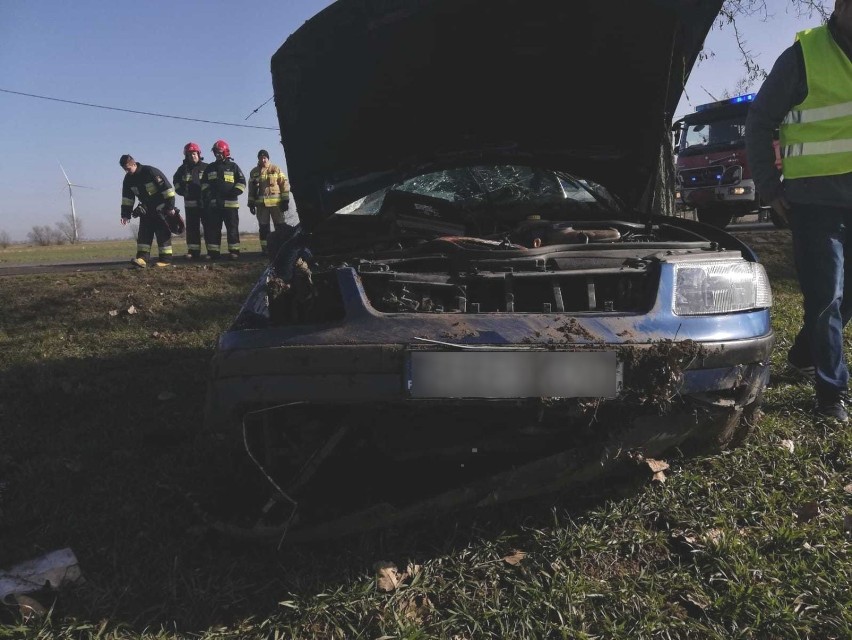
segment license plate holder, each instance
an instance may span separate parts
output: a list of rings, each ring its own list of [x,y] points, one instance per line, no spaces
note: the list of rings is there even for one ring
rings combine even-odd
[[[444,351],[412,350],[408,352],[406,386],[409,396],[413,398],[488,398],[499,399],[541,397],[590,397],[615,398],[622,386],[622,366],[614,351],[555,351],[533,350],[477,350]]]

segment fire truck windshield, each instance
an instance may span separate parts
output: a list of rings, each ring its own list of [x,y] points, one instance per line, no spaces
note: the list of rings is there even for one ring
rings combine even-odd
[[[718,149],[726,149],[743,145],[744,141],[746,113],[737,116],[710,120],[702,122],[685,122],[681,133],[679,149],[679,154],[704,153]]]

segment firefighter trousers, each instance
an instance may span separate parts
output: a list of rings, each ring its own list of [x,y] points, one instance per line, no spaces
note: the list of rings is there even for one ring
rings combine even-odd
[[[185,233],[187,249],[188,254],[194,257],[200,256],[201,248],[201,240],[202,218],[203,209],[198,207],[186,207],[185,212],[185,221],[186,229]]]
[[[238,208],[214,207],[208,212],[209,224],[205,223],[204,228],[208,255],[212,258],[218,258],[221,252],[222,224],[225,224],[228,252],[233,256],[238,256],[240,252],[239,223]]]
[[[171,241],[172,235],[162,215],[155,212],[142,215],[139,219],[139,227],[137,237],[137,253],[135,257],[149,260],[154,237],[156,237],[159,251],[159,262],[171,262],[173,251]]]
[[[267,239],[269,235],[271,226],[270,221],[274,222],[274,228],[276,231],[290,226],[285,223],[285,214],[278,205],[270,206],[256,205],[256,216],[258,221],[261,252],[266,253],[267,249]]]

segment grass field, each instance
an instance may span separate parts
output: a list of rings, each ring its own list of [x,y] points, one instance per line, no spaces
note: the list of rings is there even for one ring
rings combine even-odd
[[[201,431],[204,384],[216,336],[232,319],[262,267],[258,264],[188,265],[167,272],[126,270],[0,278],[0,568],[67,545],[77,553],[86,582],[32,596],[49,611],[26,620],[20,607],[0,604],[0,638],[447,638],[852,638],[852,430],[811,421],[811,386],[783,377],[783,358],[800,320],[801,304],[791,265],[789,232],[771,231],[747,236],[770,270],[775,300],[773,319],[777,342],[763,419],[746,445],[724,454],[689,458],[671,456],[665,484],[640,476],[575,492],[320,544],[278,545],[278,540],[235,540],[205,530],[191,508],[191,500],[234,502],[261,479],[247,476],[221,440]],[[392,561],[406,577],[389,593],[377,588],[375,564]]]
[[[74,244],[43,246],[28,244],[13,244],[5,248],[0,248],[0,267],[30,264],[54,264],[125,259],[129,260],[136,255],[136,244],[134,239],[129,237],[125,240],[108,240],[86,241]],[[241,233],[241,247],[243,251],[260,252],[260,242],[257,234]],[[175,256],[182,256],[187,253],[185,239],[177,236],[173,241],[173,251]],[[156,240],[153,247],[153,255],[157,255]]]

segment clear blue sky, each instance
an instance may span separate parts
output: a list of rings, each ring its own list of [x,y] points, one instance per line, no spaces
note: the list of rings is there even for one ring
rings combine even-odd
[[[270,57],[294,30],[331,0],[297,0],[266,2],[145,0],[140,2],[44,0],[38,3],[21,0],[0,0],[0,88],[9,90],[121,108],[264,127],[277,127],[273,101],[246,120],[252,111],[272,96]],[[278,131],[241,128],[137,115],[0,93],[0,139],[3,143],[0,167],[0,229],[19,242],[35,224],[52,226],[71,211],[60,162],[73,182],[92,188],[74,190],[76,208],[86,238],[129,238],[128,230],[119,225],[120,186],[123,175],[117,160],[122,153],[130,153],[141,162],[159,167],[170,177],[182,160],[182,146],[190,140],[199,143],[207,160],[212,160],[211,144],[221,137],[229,142],[234,158],[246,173],[255,165],[257,149],[269,149],[272,160],[287,169]],[[730,30],[713,30],[705,45],[716,57],[700,64],[689,79],[686,95],[675,115],[689,112],[694,105],[712,101],[705,89],[717,97],[733,89],[742,74]],[[776,0],[775,17],[767,23],[751,20],[742,23],[750,48],[767,69],[799,29],[813,25],[819,18],[801,18],[785,11],[786,4]],[[254,220],[243,208],[240,224],[250,231],[257,229]]]

